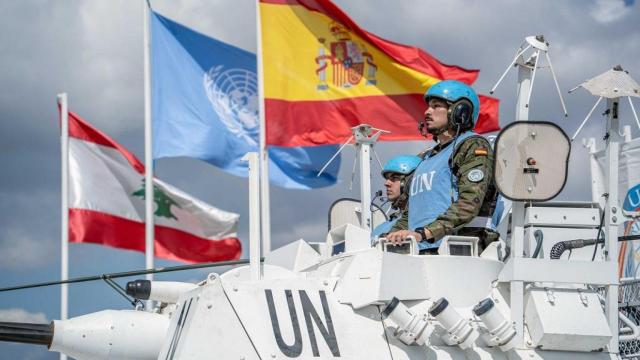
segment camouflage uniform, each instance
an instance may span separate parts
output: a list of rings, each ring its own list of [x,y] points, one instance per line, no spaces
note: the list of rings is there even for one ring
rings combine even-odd
[[[488,140],[480,136],[473,136],[456,145],[456,149],[450,163],[451,170],[457,179],[458,195],[458,200],[452,204],[449,208],[434,221],[424,227],[432,233],[436,241],[447,235],[455,234],[469,236],[478,236],[481,240],[479,246],[481,251],[491,242],[497,240],[498,234],[486,228],[462,227],[477,216],[491,217],[495,204],[497,193],[493,179],[493,152]],[[408,229],[408,212],[406,206],[402,218],[397,221],[392,231],[404,230]],[[478,182],[469,181],[468,174],[473,169],[481,170],[485,177]],[[454,141],[442,145],[438,144],[432,151],[433,156]],[[426,151],[418,155],[422,157],[426,156]],[[410,184],[410,180],[405,183]],[[405,193],[409,192],[405,188]]]
[[[391,215],[400,217],[389,232],[393,232],[401,230],[408,230],[408,195],[410,184],[411,184],[412,174],[405,176],[404,187],[400,196],[394,203],[392,206],[398,210]]]

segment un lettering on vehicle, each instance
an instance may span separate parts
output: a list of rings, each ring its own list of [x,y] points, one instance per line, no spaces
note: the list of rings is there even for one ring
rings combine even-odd
[[[282,353],[288,358],[296,358],[307,352],[305,349],[310,347],[313,357],[323,358],[332,357],[338,358],[341,356],[339,344],[332,316],[325,291],[319,290],[316,295],[315,291],[297,290],[278,290],[264,289],[271,326],[273,339]],[[312,302],[312,296],[319,301]],[[306,342],[303,334],[307,334]],[[285,331],[288,336],[284,336]]]

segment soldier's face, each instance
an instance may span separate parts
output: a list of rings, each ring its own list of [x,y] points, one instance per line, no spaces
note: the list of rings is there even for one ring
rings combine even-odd
[[[401,175],[392,173],[387,173],[385,177],[385,183],[384,183],[386,190],[386,194],[387,198],[391,201],[395,201],[400,195],[401,179]]]
[[[432,134],[437,134],[448,129],[448,105],[446,101],[435,98],[431,98],[428,103],[428,108],[426,109],[424,114],[425,124],[427,131]]]

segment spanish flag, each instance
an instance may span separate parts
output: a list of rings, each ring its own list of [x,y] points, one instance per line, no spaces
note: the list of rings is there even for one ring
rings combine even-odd
[[[471,85],[476,80],[479,71],[444,64],[420,49],[390,42],[362,29],[340,9],[328,0],[260,0],[265,105],[268,145],[292,147],[342,143],[351,135],[351,127],[366,123],[391,132],[382,136],[380,140],[418,140],[422,138],[417,129],[417,121],[423,114],[426,107],[421,97],[430,86],[444,79],[458,80]],[[475,132],[484,133],[498,130],[498,99],[480,95],[481,103],[480,116],[475,128]]]

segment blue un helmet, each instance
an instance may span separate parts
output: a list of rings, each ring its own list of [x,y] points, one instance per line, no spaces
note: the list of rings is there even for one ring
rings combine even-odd
[[[453,80],[444,80],[430,87],[424,94],[424,99],[427,104],[430,98],[437,98],[445,100],[450,104],[449,111],[449,123],[458,125],[463,128],[467,129],[471,129],[478,119],[480,106],[480,101],[475,91],[469,86],[459,81]]]
[[[382,175],[384,178],[387,173],[395,173],[403,175],[408,175],[412,173],[422,161],[421,157],[413,155],[400,155],[393,158],[387,162],[384,166],[382,170]]]

